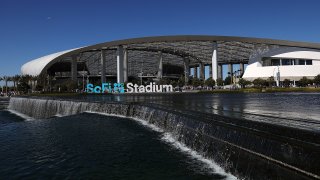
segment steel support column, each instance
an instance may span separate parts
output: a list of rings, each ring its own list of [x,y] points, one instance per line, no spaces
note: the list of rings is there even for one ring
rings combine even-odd
[[[124,56],[123,71],[124,69],[123,74],[124,82],[128,82],[128,51],[126,48],[124,51]]]
[[[159,59],[158,74],[157,75],[160,80],[163,76],[163,57],[162,52],[159,52]]]
[[[71,80],[77,82],[77,56],[73,55],[75,56],[72,56],[71,65]]]
[[[123,66],[124,58],[123,53],[124,55],[123,51],[123,47],[120,45],[119,47],[118,45],[117,52],[117,81],[118,83],[122,83],[124,82],[124,78],[123,74],[124,70]]]
[[[240,63],[240,76],[241,78],[244,73],[244,63]]]
[[[198,67],[196,67],[198,66],[194,67],[194,78],[198,78]]]
[[[189,65],[190,61],[189,59],[184,59],[184,71],[185,81],[185,85],[187,85],[189,81],[190,69]]]
[[[214,42],[213,45],[213,50],[212,61],[211,66],[212,64],[212,78],[216,81],[219,75],[218,68],[218,57],[217,48],[218,50],[217,46],[217,42]]]
[[[106,63],[105,50],[101,50],[101,83],[105,83],[106,81]]]
[[[205,80],[205,75],[204,70],[205,72],[205,67],[203,63],[201,63],[199,64],[200,72],[200,78],[201,80]]]
[[[217,78],[218,78],[222,79],[223,77],[223,73],[222,64],[218,64],[217,73]]]
[[[229,75],[231,78],[231,83],[233,83],[233,64],[228,64],[228,71],[230,74]]]

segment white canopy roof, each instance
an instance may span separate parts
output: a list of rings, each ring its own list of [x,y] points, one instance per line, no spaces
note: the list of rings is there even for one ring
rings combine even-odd
[[[41,72],[46,66],[48,64],[55,59],[67,53],[75,50],[80,48],[74,48],[76,49],[72,49],[59,52],[44,56],[33,60],[26,63],[21,67],[21,71],[22,75],[29,75],[36,76],[40,74]]]

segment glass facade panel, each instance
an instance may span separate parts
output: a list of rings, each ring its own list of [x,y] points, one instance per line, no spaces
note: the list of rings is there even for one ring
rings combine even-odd
[[[306,65],[312,65],[312,60],[306,60]]]
[[[311,65],[313,64],[313,60],[307,59],[276,59],[263,58],[262,61],[262,65],[265,66],[282,66],[299,65]]]
[[[272,59],[271,61],[271,65],[274,66],[279,66],[280,64],[280,59]]]
[[[291,59],[282,59],[282,65],[293,65],[293,60]]]
[[[271,59],[263,59],[263,60],[262,63],[263,61],[263,66],[271,66]]]

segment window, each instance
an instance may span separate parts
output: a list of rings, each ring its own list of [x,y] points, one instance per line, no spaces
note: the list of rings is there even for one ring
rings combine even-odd
[[[271,65],[274,66],[279,66],[280,64],[280,59],[272,59],[271,61]]]
[[[305,65],[305,60],[299,60],[298,66],[299,65]]]
[[[271,59],[263,59],[262,64],[263,62],[263,66],[271,66]]]
[[[312,65],[312,60],[306,60],[306,65]]]
[[[285,65],[293,65],[293,60],[291,59],[282,59],[282,63],[283,67]]]
[[[262,65],[265,66],[283,66],[300,65],[311,65],[313,64],[313,60],[309,59],[288,59],[290,58],[286,59],[275,59],[263,58],[262,61]]]

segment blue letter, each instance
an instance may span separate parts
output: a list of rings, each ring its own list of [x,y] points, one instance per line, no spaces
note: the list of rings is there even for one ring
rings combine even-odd
[[[100,86],[97,86],[94,88],[94,92],[97,93],[101,93],[101,87]]]
[[[87,88],[86,92],[89,93],[93,93],[93,84],[87,84]]]
[[[106,89],[109,94],[111,91],[111,87],[110,83],[102,83],[102,92],[105,93]]]

